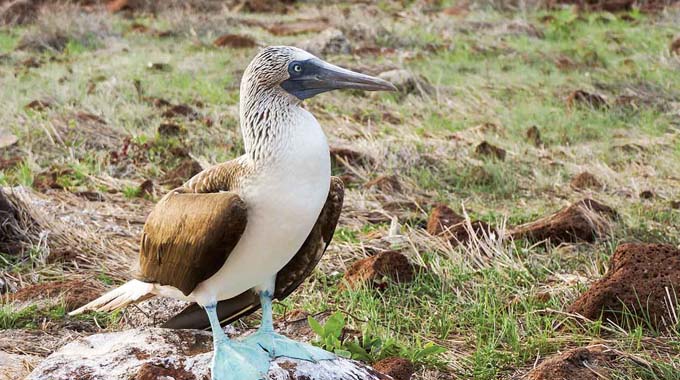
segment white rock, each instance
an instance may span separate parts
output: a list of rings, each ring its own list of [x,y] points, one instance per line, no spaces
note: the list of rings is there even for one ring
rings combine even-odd
[[[126,380],[172,378],[176,380],[210,380],[210,363],[212,356],[212,337],[208,332],[193,330],[175,330],[156,328],[140,328],[126,331],[93,335],[70,343],[51,355],[38,365],[25,380]],[[269,378],[273,380],[391,380],[388,376],[383,375],[357,362],[344,359],[314,363],[284,358],[279,358],[271,363]]]

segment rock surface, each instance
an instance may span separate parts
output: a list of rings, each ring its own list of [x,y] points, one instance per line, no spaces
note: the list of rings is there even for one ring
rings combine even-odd
[[[637,319],[644,325],[648,322],[657,328],[672,328],[676,322],[672,311],[668,309],[669,297],[673,300],[671,304],[675,305],[675,289],[680,289],[680,250],[670,245],[633,243],[618,246],[611,260],[609,269],[606,275],[594,284],[570,306],[569,312],[579,314],[591,319],[608,319],[620,324],[626,323],[626,318]]]
[[[616,357],[616,355],[602,346],[594,346],[592,347],[578,348],[556,355],[547,359],[527,374],[525,380],[592,380],[607,379],[610,371],[611,364]]]
[[[610,220],[616,218],[617,214],[612,208],[590,199],[584,199],[560,210],[555,213],[526,224],[514,228],[509,232],[513,238],[522,238],[536,242],[545,240],[554,243],[586,241],[591,242],[609,233],[611,225]]]
[[[28,373],[28,368],[32,367],[39,359],[39,357],[30,355],[19,355],[0,351],[0,380],[8,380],[23,379]]]
[[[587,172],[582,172],[574,176],[570,181],[570,186],[577,190],[592,189],[601,190],[603,187],[602,183],[592,173],[585,171]]]
[[[196,330],[176,330],[153,328],[143,328],[119,332],[93,335],[70,343],[51,355],[36,367],[26,380],[147,380],[155,379],[198,380],[210,380],[210,362],[212,358],[212,338],[209,333]],[[389,380],[391,378],[357,362],[343,359],[314,363],[284,358],[279,358],[272,362],[269,372],[269,378],[279,380]]]

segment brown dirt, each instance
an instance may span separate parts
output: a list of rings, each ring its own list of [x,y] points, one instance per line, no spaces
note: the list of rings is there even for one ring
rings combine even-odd
[[[330,26],[327,18],[319,18],[317,19],[304,19],[282,23],[277,23],[267,28],[269,32],[277,36],[295,35],[305,33],[319,33],[329,28]]]
[[[601,190],[603,187],[602,183],[590,172],[582,172],[573,177],[570,182],[570,186],[576,190],[593,189]]]
[[[186,380],[196,380],[196,376],[182,368],[178,368],[170,363],[154,363],[148,362],[143,364],[134,377],[133,380],[156,380],[163,379]]]
[[[191,119],[189,120],[194,120],[198,118],[198,113],[191,107],[185,104],[179,104],[172,106],[163,112],[162,116],[166,118],[170,118],[185,117]]]
[[[435,207],[430,214],[427,225],[427,230],[431,235],[445,237],[454,245],[466,242],[470,240],[470,229],[479,237],[483,236],[493,230],[487,223],[477,220],[471,221],[469,227],[464,217],[457,214],[446,205],[440,204]]]
[[[369,189],[374,188],[386,193],[401,193],[403,189],[400,182],[398,177],[395,175],[383,175],[365,183],[364,187]]]
[[[617,355],[601,346],[592,346],[594,347],[579,348],[573,349],[563,353],[555,355],[547,359],[527,374],[526,380],[598,380],[607,378],[613,363]]]
[[[580,314],[587,318],[595,320],[601,317],[605,320],[609,319],[619,324],[623,324],[630,321],[629,317],[645,322],[647,318],[654,328],[672,328],[673,322],[667,307],[668,299],[667,288],[672,293],[674,289],[680,289],[680,250],[670,245],[656,244],[631,243],[618,246],[611,260],[609,270],[603,278],[595,283],[568,308],[570,312]]]
[[[505,160],[506,155],[506,151],[504,149],[495,146],[486,141],[482,141],[475,149],[475,154],[482,157],[497,159],[502,161]]]
[[[394,251],[384,251],[370,257],[356,261],[348,269],[344,277],[348,286],[354,288],[366,283],[376,288],[383,288],[387,286],[386,278],[392,281],[400,283],[407,283],[413,281],[415,275],[415,271],[414,267],[405,256],[398,252]]]
[[[448,227],[464,222],[464,217],[459,215],[449,207],[443,204],[437,204],[432,210],[429,217],[427,225],[427,232],[433,236],[439,235],[446,231]]]
[[[672,1],[664,0],[647,0],[643,1],[635,0],[559,0],[552,2],[558,4],[571,4],[576,5],[579,11],[594,11],[617,12],[627,12],[632,10],[637,7],[644,12],[659,12],[672,3]]]
[[[214,40],[213,44],[217,47],[245,48],[256,47],[257,43],[254,38],[249,36],[236,34],[224,34]]]
[[[361,165],[372,164],[374,161],[374,159],[368,155],[348,147],[331,146],[330,149],[330,154],[334,165],[340,166],[345,166],[345,162],[346,163],[352,166]]]
[[[609,207],[591,199],[584,199],[560,210],[555,213],[526,224],[518,226],[510,230],[511,236],[536,242],[545,240],[554,243],[586,241],[591,242],[609,233],[611,228],[611,220],[617,217],[616,211]]]
[[[533,126],[529,128],[528,128],[526,132],[526,137],[529,142],[536,147],[539,147],[543,145],[543,142],[541,138],[540,131],[537,126]]]
[[[63,298],[67,310],[69,311],[77,308],[96,298],[104,292],[105,288],[102,283],[94,280],[84,280],[81,279],[77,280],[48,282],[28,286],[21,289],[14,293],[8,294],[5,296],[8,302],[29,302],[34,303],[39,300],[54,299]]]
[[[598,109],[605,108],[608,106],[606,99],[603,95],[595,93],[590,93],[583,90],[576,90],[570,94],[567,98],[567,107],[572,108],[579,106],[587,106]]]
[[[671,54],[674,55],[680,56],[680,36],[674,39],[674,40],[670,45],[669,49]]]
[[[23,107],[26,109],[31,109],[37,111],[42,111],[52,107],[53,105],[52,101],[42,99],[44,100],[34,100],[30,102]]]
[[[374,364],[373,367],[376,371],[389,376],[396,380],[410,380],[415,370],[413,363],[406,359],[398,357],[389,357]]]
[[[186,132],[182,127],[177,124],[171,123],[161,123],[157,130],[159,135],[165,137],[173,137],[177,136]]]
[[[191,158],[187,158],[171,171],[167,172],[160,182],[163,185],[168,185],[174,187],[179,187],[185,182],[192,177],[202,171],[202,167],[198,162]]]

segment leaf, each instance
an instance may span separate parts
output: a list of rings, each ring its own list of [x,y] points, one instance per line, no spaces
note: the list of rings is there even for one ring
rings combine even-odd
[[[324,335],[325,330],[324,329],[317,320],[310,316],[307,317],[307,318],[310,328],[321,338],[323,338],[325,334]]]
[[[340,312],[336,312],[329,317],[324,326],[324,330],[326,334],[333,336],[337,338],[340,338],[343,329],[345,325],[344,315]]]
[[[414,358],[417,360],[421,360],[426,358],[430,356],[435,356],[440,354],[446,352],[446,348],[440,346],[433,343],[427,343],[424,347],[415,354]]]
[[[335,349],[334,352],[337,355],[343,358],[350,359],[352,355],[351,352],[348,351],[343,349]]]

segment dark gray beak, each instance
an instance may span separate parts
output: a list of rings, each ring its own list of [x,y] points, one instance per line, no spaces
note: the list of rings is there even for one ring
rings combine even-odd
[[[387,81],[378,78],[344,69],[315,58],[307,60],[291,62],[288,67],[290,78],[281,83],[281,87],[301,100],[307,99],[321,93],[338,89],[356,89],[368,91],[397,91],[396,87]]]

